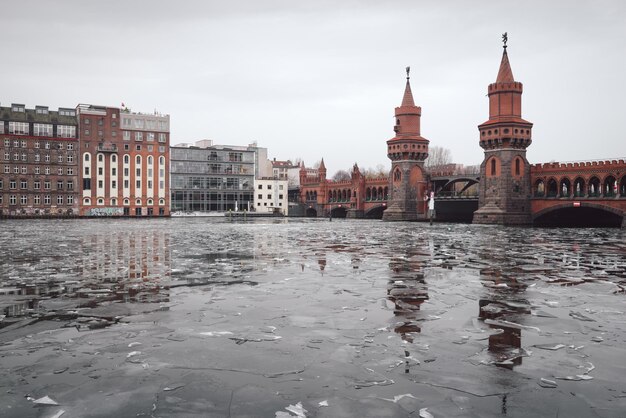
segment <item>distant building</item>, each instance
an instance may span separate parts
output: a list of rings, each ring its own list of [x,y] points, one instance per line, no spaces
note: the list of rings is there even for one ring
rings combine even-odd
[[[213,145],[212,141],[208,140],[197,141],[194,145],[180,144],[171,148],[170,152],[171,160],[171,204],[172,212],[186,212],[193,211],[206,212],[215,211],[219,212],[251,209],[254,204],[254,181],[258,173],[268,173],[267,149],[259,147],[255,144],[244,146]]]
[[[78,147],[76,114],[74,108],[60,108],[54,111],[45,106],[37,106],[33,109],[28,109],[22,104],[12,104],[12,107],[0,107],[0,216],[70,216],[78,214],[78,181]]]
[[[288,216],[288,183],[287,179],[269,178],[263,178],[261,179],[256,179],[254,183],[255,196],[254,201],[254,208],[256,212],[260,212],[279,213]]]
[[[81,148],[81,216],[169,216],[169,115],[132,113],[126,109],[82,104],[77,107]]]

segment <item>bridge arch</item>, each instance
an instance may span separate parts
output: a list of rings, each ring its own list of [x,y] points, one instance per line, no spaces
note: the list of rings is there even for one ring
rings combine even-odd
[[[544,179],[539,179],[535,181],[534,188],[534,196],[537,197],[544,197],[545,193],[545,184],[543,180]]]
[[[601,192],[601,184],[599,178],[596,176],[592,176],[594,177],[591,177],[588,184],[589,184],[589,191],[588,195],[591,197],[596,197],[600,196]]]
[[[340,206],[333,208],[331,211],[331,217],[334,218],[346,218],[347,214],[347,210],[345,207]]]
[[[574,180],[574,184],[573,189],[575,198],[576,197],[581,197],[585,196],[586,192],[586,185],[585,180],[581,177],[579,176]]]
[[[547,183],[547,197],[556,197],[558,194],[558,187],[557,182],[554,178],[550,178]]]
[[[569,178],[565,177],[560,180],[559,185],[559,196],[562,197],[570,197],[572,193],[571,192],[571,184]]]
[[[364,218],[369,219],[382,219],[384,210],[386,209],[386,205],[377,205],[367,210],[364,214]]]
[[[619,188],[619,192],[621,197],[626,197],[626,175],[623,175],[620,181]]]
[[[602,192],[604,196],[610,197],[614,197],[617,193],[617,186],[616,182],[617,182],[616,178],[612,175],[609,175],[604,178],[603,185],[603,190]]]
[[[314,208],[310,207],[308,208],[307,208],[305,213],[306,217],[317,217],[317,210]]]
[[[624,224],[626,214],[622,210],[598,203],[588,202],[576,202],[580,204],[576,207],[570,202],[563,202],[541,210],[533,214],[533,226],[539,226],[562,227],[620,227]]]

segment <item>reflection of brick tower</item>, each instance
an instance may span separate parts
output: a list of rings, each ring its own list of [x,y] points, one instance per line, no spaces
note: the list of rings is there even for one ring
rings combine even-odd
[[[428,156],[428,147],[429,141],[420,135],[420,126],[421,108],[415,106],[409,81],[409,69],[407,66],[407,81],[401,106],[395,109],[396,123],[394,129],[396,136],[388,141],[388,156],[392,162],[390,174],[390,181],[388,206],[383,215],[383,221],[395,221],[416,220],[424,216],[425,210],[423,197],[426,189],[426,183],[424,167],[424,161]]]
[[[521,97],[523,90],[522,83],[514,81],[506,49],[506,34],[503,34],[504,50],[496,82],[488,86],[489,106],[489,120],[478,126],[480,133],[480,145],[485,151],[484,161],[481,165],[479,207],[473,218],[473,223],[502,224],[531,224],[530,207],[530,167],[526,158],[526,149],[531,143],[531,135],[532,123],[521,118]]]

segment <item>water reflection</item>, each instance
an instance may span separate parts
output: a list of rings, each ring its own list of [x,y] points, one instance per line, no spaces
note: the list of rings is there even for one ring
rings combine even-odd
[[[422,332],[420,323],[422,319],[418,314],[420,307],[429,297],[424,275],[422,270],[423,266],[422,262],[408,257],[395,257],[390,260],[389,267],[391,271],[390,280],[388,281],[387,290],[388,300],[394,303],[394,314],[399,320],[394,327],[394,331],[400,335],[402,339],[408,342],[413,342],[414,338],[414,334]]]

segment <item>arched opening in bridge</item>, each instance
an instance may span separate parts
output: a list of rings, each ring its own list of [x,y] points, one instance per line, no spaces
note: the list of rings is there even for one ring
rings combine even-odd
[[[388,187],[385,187],[384,190],[384,200],[388,200]]]
[[[579,177],[575,179],[574,184],[574,196],[577,197],[581,197],[585,196],[586,191],[584,179],[580,177]]]
[[[615,197],[617,193],[617,183],[615,177],[614,177],[610,175],[605,178],[603,190],[604,196],[609,197]]]
[[[555,179],[551,179],[548,181],[547,196],[548,197],[556,197],[558,193],[558,188],[557,183]]]
[[[371,199],[371,189],[368,187],[366,190],[366,195],[365,197],[366,201],[372,200]]]
[[[534,196],[537,197],[543,197],[545,193],[545,186],[544,181],[540,179],[535,182],[534,189]]]
[[[620,191],[620,197],[626,197],[626,175],[625,175],[621,178],[620,183],[619,189]]]
[[[551,210],[535,218],[533,222],[534,226],[545,227],[572,227],[576,228],[587,227],[621,227],[623,219],[623,217],[614,212],[596,207],[582,206],[580,207],[566,206]]]
[[[373,187],[375,188],[372,188],[371,195],[371,199],[373,200],[377,200],[378,198],[377,188]]]
[[[560,185],[559,189],[560,193],[560,197],[569,197],[571,194],[571,186],[570,181],[568,178],[564,178],[560,180]]]
[[[364,216],[367,219],[382,219],[384,210],[386,209],[386,206],[377,206],[373,208],[372,208],[365,213]]]
[[[596,177],[595,176],[590,179],[589,184],[589,197],[598,197],[600,194],[601,190],[600,184],[600,180]]]
[[[306,211],[306,217],[317,217],[317,210],[313,208],[308,208]]]
[[[343,207],[336,207],[331,210],[331,217],[336,218],[346,218],[347,214],[347,209]]]

